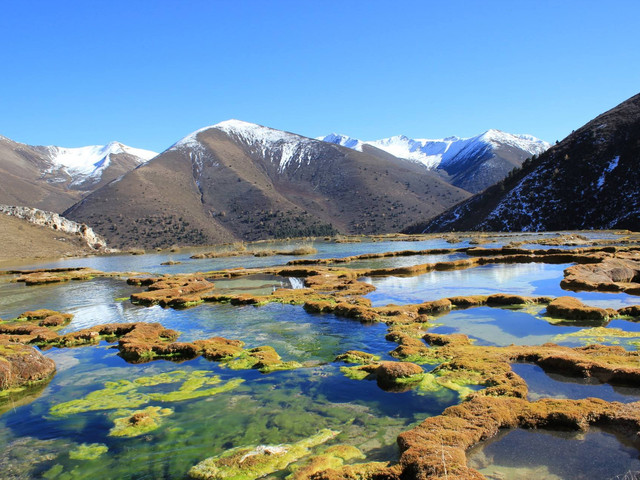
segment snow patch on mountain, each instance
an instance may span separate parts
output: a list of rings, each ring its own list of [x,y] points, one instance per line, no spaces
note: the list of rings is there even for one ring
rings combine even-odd
[[[170,148],[184,149],[196,151],[200,151],[203,147],[197,138],[200,133],[213,129],[221,131],[245,144],[251,150],[278,165],[278,170],[282,172],[291,166],[298,167],[303,164],[309,164],[316,155],[317,140],[243,121],[232,119],[207,127],[202,128],[190,134],[175,144]]]
[[[342,134],[333,133],[323,137],[316,137],[316,139],[322,141],[339,145],[358,151],[362,152],[364,142],[359,140]]]
[[[53,173],[61,171],[72,178],[71,185],[79,185],[88,181],[94,184],[99,182],[105,169],[111,164],[111,155],[128,154],[139,159],[139,163],[143,163],[158,155],[157,153],[147,150],[129,147],[118,142],[112,142],[107,145],[103,145],[69,148],[54,146],[44,147],[51,164],[45,173]]]
[[[616,155],[609,163],[605,168],[603,172],[599,178],[597,182],[597,186],[599,189],[603,187],[604,183],[605,183],[606,175],[612,171],[618,166],[620,157]]]

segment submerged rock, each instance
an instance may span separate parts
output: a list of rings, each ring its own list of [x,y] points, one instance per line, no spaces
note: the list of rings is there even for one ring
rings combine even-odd
[[[31,437],[23,437],[4,444],[0,450],[0,477],[4,480],[21,480],[35,478],[41,478],[38,476],[39,471],[49,463],[53,461],[57,458],[64,452],[68,451],[69,445],[67,442],[60,440],[43,440]]]
[[[156,430],[161,426],[163,418],[174,413],[173,409],[150,406],[144,409],[132,412],[128,415],[114,419],[115,426],[109,431],[109,436],[124,437],[134,437]]]
[[[79,445],[74,449],[69,452],[69,457],[74,460],[95,460],[108,451],[108,447],[106,445],[98,443],[88,444],[83,443]]]
[[[337,436],[340,432],[327,429],[323,429],[313,436],[292,444],[272,445],[263,445],[255,447],[242,447],[231,449],[217,456],[209,458],[199,463],[188,471],[190,478],[206,480],[253,480],[285,468],[290,464],[308,455],[312,448],[328,441]]]

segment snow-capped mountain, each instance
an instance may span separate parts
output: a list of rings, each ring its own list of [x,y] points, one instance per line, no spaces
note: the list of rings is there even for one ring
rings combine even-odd
[[[202,149],[202,144],[197,140],[198,134],[211,130],[217,130],[226,134],[250,148],[252,154],[261,156],[277,166],[279,172],[283,172],[288,169],[298,167],[304,164],[309,165],[313,159],[319,143],[317,140],[287,132],[235,119],[231,119],[214,125],[202,128],[190,134],[175,144],[170,148],[187,149],[197,152]]]
[[[230,241],[305,236],[324,236],[338,233],[395,232],[419,216],[431,217],[469,196],[468,192],[450,185],[437,174],[413,162],[400,159],[372,147],[375,153],[361,152],[326,142],[238,120],[229,120],[191,133],[145,164],[91,194],[65,212],[65,216],[90,225],[116,247],[146,243],[149,248],[174,244],[207,244]]]
[[[49,182],[68,182],[68,188],[75,189],[88,190],[100,183],[106,171],[113,163],[126,161],[134,167],[143,163],[156,156],[157,152],[130,147],[118,142],[110,142],[109,144],[74,148],[68,148],[56,146],[35,147],[45,154],[50,165],[43,173]]]
[[[55,146],[33,146],[17,142],[5,137],[0,136],[0,203],[34,207],[49,211],[62,212],[84,195],[119,177],[155,156],[155,152],[129,147],[117,142],[102,146],[94,146],[75,148],[67,148]]]
[[[503,178],[513,168],[520,165],[526,158],[540,154],[550,147],[548,143],[529,135],[517,135],[495,130],[488,131],[471,138],[449,137],[442,139],[412,139],[402,135],[371,141],[363,141],[347,136],[334,133],[318,139],[361,151],[368,146],[375,147],[399,158],[410,160],[420,164],[431,170],[438,170],[448,176],[452,184],[473,192],[480,191]]]
[[[536,160],[526,163],[521,170],[497,185],[456,206],[434,219],[414,226],[408,231],[449,231],[453,230],[536,231],[578,229],[621,229],[640,230],[640,113],[640,95],[636,95],[588,123],[542,154]]]

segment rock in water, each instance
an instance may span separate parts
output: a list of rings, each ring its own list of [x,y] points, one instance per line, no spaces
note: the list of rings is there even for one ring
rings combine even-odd
[[[4,339],[0,339],[0,397],[5,390],[17,390],[29,386],[47,379],[55,372],[55,363],[50,359],[46,357],[34,348],[26,345],[11,343]]]

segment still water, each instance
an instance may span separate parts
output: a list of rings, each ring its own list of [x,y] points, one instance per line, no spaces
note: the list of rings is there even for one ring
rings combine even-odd
[[[245,341],[247,348],[270,344],[284,359],[305,363],[306,368],[263,375],[254,370],[232,370],[201,358],[181,363],[161,361],[137,365],[126,363],[111,345],[48,350],[44,353],[56,362],[58,372],[48,385],[34,390],[28,398],[0,404],[0,478],[101,479],[183,479],[190,466],[233,447],[298,442],[324,427],[342,432],[331,442],[355,445],[367,455],[366,461],[397,459],[396,437],[400,432],[460,401],[454,391],[393,393],[381,390],[375,382],[346,379],[334,357],[352,348],[387,358],[396,345],[384,339],[388,328],[382,324],[366,325],[332,315],[309,314],[300,306],[270,304],[260,307],[204,304],[184,311],[132,305],[127,297],[142,290],[116,278],[29,287],[0,278],[0,318],[10,319],[29,309],[46,308],[75,314],[72,322],[60,332],[65,333],[100,324],[118,322],[158,322],[181,333],[180,340],[189,341],[216,336]],[[502,293],[555,296],[568,294],[558,287],[565,265],[528,264],[524,265],[489,265],[468,270],[432,273],[410,278],[370,278],[377,290],[368,296],[375,305],[416,303],[455,295]],[[128,403],[61,416],[54,415],[57,406],[104,389],[108,383],[163,374],[217,376],[221,386],[234,381],[235,388],[214,395],[158,403],[150,400],[140,408],[157,405],[172,411],[157,429],[135,438],[109,436],[109,431]],[[581,326],[549,324],[540,310],[499,309],[482,307],[452,312],[435,320],[434,333],[463,332],[479,343],[488,345],[535,344],[558,340],[558,335],[580,331]],[[281,264],[296,257],[238,257],[198,260],[188,258],[202,249],[140,256],[125,255],[67,260],[34,265],[38,267],[87,266],[105,271],[135,271],[174,273]],[[455,245],[440,239],[421,242],[366,242],[351,244],[315,243],[318,253],[309,258],[329,258],[394,250],[458,247],[468,245],[468,238]],[[219,292],[267,294],[275,288],[300,286],[285,277],[255,276],[214,282]],[[356,268],[385,268],[461,258],[459,254],[431,258],[393,257],[344,265]],[[615,307],[637,303],[624,294],[575,294],[589,304]],[[73,453],[80,444],[99,444],[108,450],[96,459],[78,459]],[[553,389],[536,372],[528,377],[532,384],[531,395],[547,395]],[[149,388],[148,400],[175,391],[180,384],[164,384]],[[605,441],[616,457],[627,448],[614,438]],[[629,331],[640,330],[633,322],[616,321],[609,325]],[[566,337],[566,345],[583,344],[579,337]],[[283,242],[260,248],[288,248],[294,244]],[[589,395],[617,398],[609,391]],[[607,474],[618,472],[617,466],[606,465]],[[168,260],[184,262],[178,265],[160,266]],[[501,462],[497,453],[490,453],[497,465]],[[280,472],[272,477],[283,478],[288,472]]]

